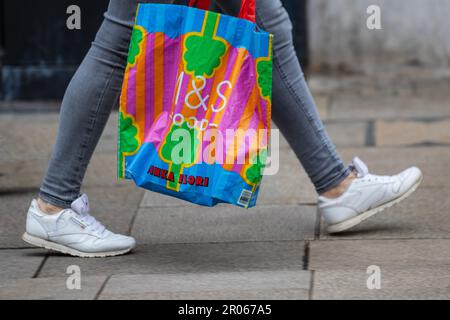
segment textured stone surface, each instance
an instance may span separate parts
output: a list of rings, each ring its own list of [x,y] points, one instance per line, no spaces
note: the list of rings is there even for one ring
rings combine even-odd
[[[0,252],[0,283],[2,283],[8,279],[31,278],[35,275],[39,268],[45,257],[45,253],[39,250],[29,249],[2,249]]]
[[[81,277],[81,290],[69,290],[67,287],[67,278],[28,279],[10,280],[0,283],[0,299],[5,300],[93,300],[97,295],[106,279],[106,277]]]
[[[275,299],[279,298],[296,300],[308,298],[310,278],[310,271],[266,271],[264,272],[214,273],[192,274],[169,274],[145,275],[113,276],[108,282],[99,299],[218,299]]]
[[[53,147],[58,129],[58,113],[22,113],[18,114],[14,113],[6,113],[1,115],[0,120],[0,161],[23,160],[25,154],[27,159],[46,159],[49,157]],[[116,153],[117,129],[117,114],[115,111],[111,116],[108,122],[96,151],[98,153]]]
[[[283,270],[302,270],[304,254],[304,241],[283,241],[281,242],[210,243],[202,244],[171,244],[138,246],[133,253],[119,258],[95,259],[87,259],[75,258],[54,254],[49,257],[40,274],[41,277],[64,277],[68,265],[79,265],[83,275],[107,275],[130,274],[189,273],[226,272],[237,272]]]
[[[330,97],[326,95],[314,95],[314,100],[318,111],[320,116],[323,120],[327,119],[328,115],[329,115]]]
[[[2,114],[0,118],[0,161],[10,160],[19,160],[35,158],[45,158],[49,156],[57,130],[57,113],[51,113],[49,114],[25,114],[21,115],[13,114]]]
[[[312,206],[284,205],[272,206],[261,206],[248,210],[227,205],[220,205],[214,208],[195,207],[147,208],[140,209],[133,228],[132,235],[136,237],[139,242],[144,244],[165,243],[173,243],[245,241],[298,240],[314,238],[314,229],[316,221],[316,208]]]
[[[47,167],[50,156],[56,137],[58,126],[58,113],[30,114],[1,114],[0,121],[0,189],[7,190],[30,188],[37,188],[40,184]],[[116,184],[116,152],[117,130],[117,113],[112,113],[95,153],[88,170],[85,185],[97,185],[101,182],[112,184]]]
[[[332,141],[337,147],[338,149],[344,147],[363,147],[366,143],[366,137],[368,125],[368,122],[364,121],[354,121],[346,122],[348,121],[337,122],[333,121],[325,122],[325,128],[329,135]]]
[[[421,144],[427,143],[444,144],[450,144],[450,120],[444,121],[425,122],[411,121],[377,121],[375,125],[375,141],[377,146],[395,146]]]
[[[294,171],[289,174],[289,172],[281,173],[275,176],[269,176],[265,177],[262,184],[258,201],[258,205],[269,204],[307,204],[314,205],[317,201],[317,194],[309,179],[304,172],[305,171]]]
[[[310,243],[310,251],[309,268],[314,271],[314,284],[313,299],[446,299],[450,298],[450,240],[423,240],[355,241],[315,241]],[[379,266],[381,273],[381,290],[368,290],[367,285],[367,279],[372,274],[367,274],[368,266]]]
[[[36,189],[41,185],[43,177],[47,169],[49,157],[43,158],[30,159],[26,158],[20,159],[13,159],[1,161],[0,173],[1,177],[0,184],[0,190],[20,190],[33,188]],[[95,153],[89,165],[83,185],[84,187],[95,186],[109,186],[121,184],[122,182],[117,181],[116,156],[113,154]]]
[[[331,107],[329,119],[351,119],[355,120],[366,119],[407,119],[418,118],[433,119],[441,117],[446,117],[450,116],[450,108],[448,108],[448,100],[442,99],[438,97],[413,97],[409,98],[390,96],[374,96],[369,97],[359,96],[352,94],[346,95],[339,95],[334,98]]]
[[[365,145],[366,141],[366,135],[368,124],[368,122],[364,120],[358,121],[352,121],[334,120],[326,121],[323,117],[320,119],[324,120],[325,128],[334,144],[338,147],[361,147]],[[291,149],[288,143],[280,132],[280,140],[279,144],[280,148],[285,149]],[[274,124],[273,129],[278,129]]]
[[[25,230],[26,213],[30,205],[32,198],[37,194],[29,192],[14,194],[0,196],[0,200],[1,204],[0,209],[0,248],[14,248],[29,247],[21,238]]]

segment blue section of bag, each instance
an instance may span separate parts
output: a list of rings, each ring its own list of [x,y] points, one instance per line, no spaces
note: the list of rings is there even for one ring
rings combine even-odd
[[[166,188],[168,180],[164,176],[170,175],[170,169],[168,164],[161,160],[157,151],[152,143],[144,143],[141,147],[136,155],[126,157],[126,179],[132,179],[139,186],[146,189],[171,196],[198,204],[211,207],[224,202],[250,208],[255,206],[259,191],[259,187],[253,192],[252,187],[243,180],[241,176],[234,172],[224,170],[222,166],[217,164],[212,164],[200,163],[184,169],[182,173],[186,178],[186,183],[181,183],[179,191],[170,190]],[[189,177],[194,177],[195,184],[189,184]],[[163,169],[166,174],[161,174]],[[209,180],[206,185],[206,178]]]
[[[179,5],[161,4],[139,4],[138,13],[136,19],[136,25],[142,26],[146,30],[151,33],[160,32],[173,39],[190,32],[201,32],[206,11],[191,7]],[[247,49],[254,59],[269,56],[269,51],[270,34],[262,30],[250,21],[222,14],[220,14],[220,20],[217,32],[217,36],[223,38],[232,46],[236,48],[243,48]]]

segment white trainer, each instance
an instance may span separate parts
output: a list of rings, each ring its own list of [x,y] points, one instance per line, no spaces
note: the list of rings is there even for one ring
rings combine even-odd
[[[72,203],[71,209],[66,209],[55,215],[45,215],[40,209],[36,200],[33,200],[30,207],[27,215],[26,230],[22,238],[26,242],[32,245],[74,256],[87,258],[117,256],[125,254],[131,251],[135,247],[136,243],[132,237],[116,234],[109,231],[99,222],[89,214],[89,203],[87,195],[84,194],[78,199]]]
[[[337,233],[345,231],[357,225],[385,209],[394,205],[405,199],[413,193],[418,187],[422,181],[423,177],[422,173],[419,168],[413,167],[393,176],[380,176],[369,174],[368,168],[359,158],[355,158],[350,166],[358,176],[352,183],[344,194],[338,198],[332,199],[320,196],[318,202],[318,209],[328,226],[327,231],[330,233]]]

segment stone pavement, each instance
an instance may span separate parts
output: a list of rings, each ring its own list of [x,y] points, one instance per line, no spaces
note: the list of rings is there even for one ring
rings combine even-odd
[[[310,80],[320,111],[330,133],[344,159],[348,161],[357,154],[377,173],[393,173],[413,164],[423,168],[425,177],[422,187],[408,200],[343,235],[330,237],[324,231],[315,207],[316,197],[305,173],[286,143],[282,143],[280,174],[265,178],[258,207],[247,211],[224,204],[210,210],[178,201],[168,201],[165,196],[139,190],[129,182],[116,182],[115,177],[115,145],[117,113],[113,115],[89,168],[83,191],[90,195],[93,213],[113,230],[135,236],[140,244],[134,253],[122,257],[90,260],[67,257],[27,246],[20,238],[24,230],[25,212],[38,187],[48,159],[57,128],[57,104],[32,103],[0,104],[0,299],[335,299],[450,298],[450,109],[449,74],[426,70],[405,69],[395,73],[386,72],[370,78],[359,75],[313,75]],[[82,278],[80,290],[67,290],[68,266],[80,266]],[[369,290],[367,268],[374,265],[381,270],[381,289]]]

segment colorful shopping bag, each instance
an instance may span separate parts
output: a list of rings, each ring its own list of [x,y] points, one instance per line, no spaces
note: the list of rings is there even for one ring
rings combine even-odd
[[[224,202],[248,208],[255,205],[268,152],[271,114],[272,68],[272,36],[255,25],[255,0],[244,0],[238,18],[203,10],[209,8],[209,0],[192,1],[190,6],[158,4],[139,4],[132,36],[120,102],[118,156],[118,178],[132,179],[140,187],[189,201],[200,205],[211,206]],[[192,6],[196,1],[199,9]]]

